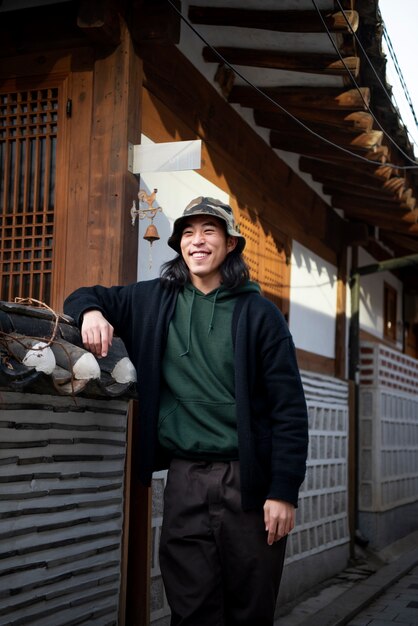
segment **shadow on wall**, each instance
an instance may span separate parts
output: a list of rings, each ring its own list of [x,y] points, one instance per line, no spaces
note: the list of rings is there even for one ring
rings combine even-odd
[[[301,246],[293,246],[292,253],[293,262],[295,263],[297,268],[301,269],[304,267],[310,274],[313,273],[320,278],[323,283],[327,284],[331,287],[334,287],[337,281],[337,275],[334,267],[317,256],[313,257],[311,252],[307,249]]]

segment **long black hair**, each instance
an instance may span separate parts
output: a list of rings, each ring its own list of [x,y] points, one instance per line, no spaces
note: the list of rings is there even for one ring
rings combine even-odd
[[[241,254],[234,249],[229,252],[220,266],[221,284],[229,289],[233,289],[246,283],[249,279],[249,269]],[[160,276],[162,281],[165,286],[182,286],[190,281],[190,277],[188,268],[182,256],[179,253],[175,258],[163,264],[161,268]]]

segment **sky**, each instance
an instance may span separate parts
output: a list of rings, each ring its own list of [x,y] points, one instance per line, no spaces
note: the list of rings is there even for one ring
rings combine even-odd
[[[418,119],[418,75],[416,68],[418,53],[418,37],[417,33],[418,19],[418,0],[379,0],[380,11],[393,47],[417,117]],[[418,128],[406,100],[390,56],[384,45],[384,51],[387,56],[387,82],[392,85],[395,101],[404,123],[408,130],[411,140],[416,144],[415,149],[416,158],[418,158]]]

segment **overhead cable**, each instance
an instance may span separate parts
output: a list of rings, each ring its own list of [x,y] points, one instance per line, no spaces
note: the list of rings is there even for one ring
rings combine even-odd
[[[354,158],[366,163],[376,165],[376,161],[369,159],[333,142],[315,131],[308,126],[265,92],[255,85],[230,63],[211,45],[181,12],[174,4],[171,0],[167,0],[168,3],[179,16],[181,19],[212,52],[216,55],[219,60],[247,84],[264,98],[287,115],[301,127],[309,133],[324,143]],[[399,170],[405,170],[418,169],[418,163],[415,165],[401,165],[389,162],[383,164],[387,167]]]
[[[399,79],[404,90],[405,96],[411,109],[415,121],[418,127],[418,122],[410,95],[399,64],[384,21],[382,19],[383,31],[383,35],[387,43],[389,51],[393,60]],[[351,32],[363,53],[385,94],[390,102],[392,102],[392,96],[388,92],[385,85],[381,79],[356,32],[354,30],[339,0],[336,0],[338,5]]]
[[[317,5],[315,0],[311,0],[321,20],[329,38],[337,54],[344,66],[353,84],[357,90],[367,110],[371,115],[379,128],[389,140],[409,162],[417,166],[418,166],[418,161],[414,160],[411,156],[406,153],[384,128],[366,101],[354,76],[347,66],[343,57],[335,42],[323,16]],[[337,0],[338,4],[351,31],[362,50],[386,94],[392,103],[391,98],[379,77],[359,39],[353,29],[339,1]]]

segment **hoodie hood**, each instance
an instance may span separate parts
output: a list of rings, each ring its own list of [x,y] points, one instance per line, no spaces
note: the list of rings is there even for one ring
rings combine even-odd
[[[196,298],[205,300],[206,306],[211,303],[211,310],[207,328],[208,335],[212,332],[214,328],[216,309],[217,304],[227,304],[228,307],[232,311],[234,304],[234,300],[241,295],[251,292],[261,293],[258,283],[248,280],[245,284],[234,289],[229,289],[221,286],[206,294],[194,287],[191,283],[187,283],[184,289],[184,296],[189,304],[189,309],[187,335],[186,350],[179,355],[186,356],[190,352],[191,333],[194,303]],[[201,317],[200,313],[196,313],[194,317]],[[231,306],[228,306],[227,302],[231,302]],[[200,304],[198,310],[202,310]]]

